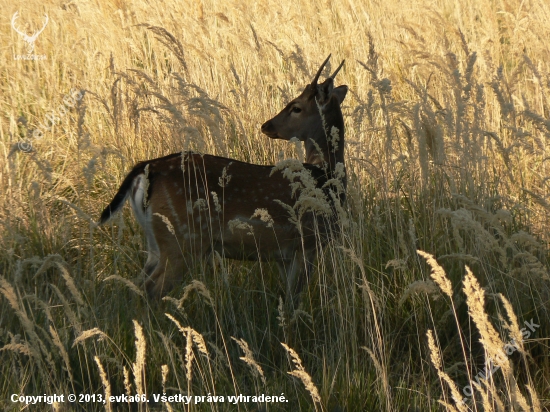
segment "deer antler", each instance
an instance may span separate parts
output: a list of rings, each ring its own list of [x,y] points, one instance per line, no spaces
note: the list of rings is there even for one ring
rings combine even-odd
[[[335,71],[330,77],[330,78],[334,80],[335,77],[342,67],[343,67],[345,61],[344,59]]]
[[[331,54],[329,54],[329,55],[326,59],[322,64],[318,70],[311,84],[311,86],[312,88],[316,86],[320,75],[325,66],[328,62],[331,56]]]

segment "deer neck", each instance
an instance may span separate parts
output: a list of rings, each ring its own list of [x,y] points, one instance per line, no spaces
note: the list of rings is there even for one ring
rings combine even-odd
[[[325,124],[311,131],[310,136],[305,140],[306,158],[306,162],[326,169],[330,176],[334,171],[337,163],[342,163],[345,168],[344,151],[345,144],[344,137],[344,123],[341,111],[338,105],[337,110],[332,111],[330,116],[325,112]]]

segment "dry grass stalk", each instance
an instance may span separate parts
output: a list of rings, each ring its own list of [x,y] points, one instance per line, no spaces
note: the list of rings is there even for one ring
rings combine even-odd
[[[239,219],[235,219],[228,221],[228,227],[233,234],[235,230],[248,230],[247,234],[249,235],[253,235],[253,228],[250,224]]]
[[[373,351],[370,348],[363,346],[362,349],[366,350],[374,364],[377,371],[380,377],[382,384],[383,391],[384,397],[389,398],[386,401],[386,405],[390,400],[388,395],[392,391],[388,379],[388,375],[384,366]]]
[[[511,304],[507,298],[501,294],[497,294],[502,302],[510,322],[504,326],[509,330],[509,332],[511,339],[510,343],[514,346],[525,356],[525,352],[523,344],[523,337],[520,329],[518,320],[516,315]]]
[[[480,341],[487,352],[489,361],[493,361],[501,367],[505,376],[509,375],[511,371],[511,366],[507,357],[502,351],[504,345],[498,333],[490,322],[488,316],[485,311],[485,293],[468,266],[466,266],[466,275],[464,279],[464,292],[467,298],[468,313],[476,325],[481,335]]]
[[[300,231],[300,219],[306,212],[311,212],[325,216],[330,216],[332,212],[331,206],[324,191],[316,186],[316,181],[302,163],[294,159],[288,159],[278,162],[272,169],[271,175],[277,171],[282,171],[282,176],[289,180],[293,196],[298,192],[298,197],[294,205],[287,205],[277,200],[276,201],[289,212],[289,221],[295,225]]]
[[[91,337],[98,335],[100,336],[98,340],[102,340],[108,337],[107,336],[107,335],[98,328],[92,328],[94,329],[87,330],[82,332],[74,341],[72,347],[73,347]]]
[[[375,293],[373,293],[366,275],[364,263],[353,249],[343,248],[342,249],[345,253],[349,255],[353,262],[356,263],[360,270],[361,274],[362,281],[359,287],[362,292],[364,301],[367,303],[366,309],[368,317],[372,316],[372,315],[378,313],[376,309],[380,307],[380,303]],[[379,330],[377,317],[373,316],[376,327],[378,337],[380,345],[382,342],[381,337],[378,333]]]
[[[173,226],[169,219],[165,216],[159,213],[154,213],[154,215],[160,217],[167,228],[171,234],[175,236],[175,231]],[[202,200],[204,199],[199,199]]]
[[[221,204],[220,204],[218,196],[216,192],[212,191],[211,194],[215,208],[215,210],[217,213],[221,213],[223,209],[222,208]]]
[[[252,352],[249,348],[247,342],[243,339],[238,339],[234,337],[231,337],[239,346],[244,352],[245,356],[239,358],[249,365],[255,378],[261,377],[260,378],[265,386],[266,382],[265,377],[263,370],[259,364],[255,360]]]
[[[304,321],[303,320],[303,319],[307,320],[312,326],[314,322],[313,320],[313,316],[307,312],[299,308],[294,310],[292,313],[292,317],[291,317],[289,322],[291,325],[294,324],[300,320]]]
[[[208,357],[208,351],[203,336],[199,333],[190,327],[183,327],[171,314],[165,313],[168,318],[174,322],[180,331],[186,339],[186,346],[185,361],[186,375],[189,382],[191,381],[192,375],[192,364],[195,357],[192,348],[194,342],[200,353]]]
[[[74,379],[70,362],[69,356],[57,332],[54,327],[50,324],[50,333],[52,337],[52,340],[54,344],[58,349],[65,364],[65,366],[69,375],[70,380],[72,383]]]
[[[482,404],[485,411],[491,411],[494,409],[490,399],[489,396],[489,391],[488,391],[481,389],[480,388],[479,392],[481,396],[482,400]]]
[[[56,294],[61,302],[65,313],[70,322],[71,326],[74,328],[76,333],[79,334],[82,332],[81,327],[81,322],[76,314],[73,310],[70,303],[65,297],[63,293],[53,284],[48,285],[53,289]]]
[[[57,261],[56,265],[60,271],[62,276],[65,281],[68,288],[76,302],[81,306],[86,306],[83,298],[67,268],[66,263]]]
[[[433,255],[417,249],[417,253],[424,258],[425,258],[428,264],[431,268],[431,272],[430,275],[435,282],[448,297],[452,299],[452,285],[450,281],[447,277],[442,267],[438,264]]]
[[[143,292],[135,283],[128,279],[118,275],[111,275],[104,279],[104,283],[111,280],[115,280],[120,282],[126,286],[133,292],[139,296],[144,297],[144,293]]]
[[[30,357],[34,357],[38,360],[40,355],[34,351],[31,345],[27,342],[23,343],[13,343],[7,344],[0,348],[0,352],[3,351],[11,351],[25,355]]]
[[[267,227],[273,227],[274,220],[273,219],[269,214],[267,210],[268,209],[263,209],[257,208],[251,218],[251,219],[256,217],[260,218],[261,221],[267,223]]]
[[[227,171],[228,167],[224,167],[222,171],[222,175],[219,179],[218,183],[220,187],[224,188],[230,181],[232,177],[232,176],[227,173]]]
[[[434,300],[437,300],[440,296],[440,290],[434,282],[429,280],[425,281],[420,280],[410,283],[406,288],[401,297],[399,301],[400,306],[413,294],[418,294],[423,293],[434,296]]]
[[[329,190],[329,194],[331,198],[337,214],[338,218],[338,222],[342,229],[348,229],[350,226],[350,221],[349,216],[347,212],[344,208],[338,196],[333,190]],[[338,181],[341,185],[341,180],[331,179],[331,181]]]
[[[446,411],[450,412],[454,412],[458,411],[454,406],[440,399],[439,401],[438,399],[438,403],[444,407]]]
[[[46,317],[50,323],[54,323],[54,320],[52,316],[51,305],[46,302],[40,299],[34,294],[30,295],[28,295],[23,298],[25,299],[32,300],[34,304],[39,306],[42,310]]]
[[[286,329],[286,320],[284,306],[283,298],[279,295],[279,303],[277,308],[278,314],[277,318],[279,327],[283,328],[283,331],[285,327]]]
[[[492,411],[496,409],[497,412],[505,412],[506,410],[503,402],[499,397],[499,392],[492,383],[484,380],[481,380],[479,384],[475,381],[472,383],[477,387],[480,394],[482,398],[482,404],[486,411]]]
[[[127,396],[131,396],[132,392],[132,386],[131,381],[130,372],[126,366],[124,366],[123,369],[124,383],[125,393]]]
[[[42,259],[36,256],[30,259],[25,259],[24,264],[42,264],[37,270],[34,275],[35,278],[46,272],[46,270],[55,265],[56,261],[64,261],[60,254],[51,254]]]
[[[443,371],[443,365],[440,352],[438,347],[435,341],[432,330],[428,330],[427,334],[431,360],[438,373],[439,378],[445,381],[450,388],[452,397],[456,404],[456,408],[461,412],[466,412],[469,410],[466,406],[462,401],[463,397],[462,397],[456,384],[450,377],[448,374]]]
[[[136,341],[135,340],[136,348],[136,360],[132,367],[133,371],[136,390],[137,395],[145,394],[145,389],[144,385],[145,381],[145,365],[146,347],[146,343],[142,328],[140,324],[135,320],[133,320],[134,327],[135,331]]]
[[[31,352],[37,360],[41,359],[41,353],[48,354],[48,352],[46,348],[35,331],[34,324],[29,318],[19,303],[16,292],[10,283],[4,278],[0,276],[0,292],[8,301],[14,311],[27,335],[29,336],[30,340],[28,347],[30,348]]]
[[[178,309],[182,308],[184,303],[186,299],[190,296],[191,292],[196,291],[206,299],[206,302],[209,306],[214,307],[214,300],[210,292],[204,283],[198,280],[194,279],[184,288],[184,292],[182,298],[176,301]]]
[[[186,377],[189,383],[191,382],[192,378],[192,364],[195,356],[193,351],[192,348],[192,339],[190,334],[186,334],[182,330],[182,332],[186,338],[185,357],[185,363]]]
[[[490,322],[484,308],[485,300],[485,293],[479,284],[477,280],[468,266],[466,266],[466,275],[464,281],[464,291],[467,297],[468,313],[476,325],[481,335],[480,341],[489,356],[487,362],[491,369],[493,364],[497,365],[504,375],[507,381],[508,393],[514,406],[526,411],[530,411],[527,401],[519,389],[516,381],[513,375],[512,367],[507,356],[503,351],[504,345],[499,335]],[[512,310],[511,307],[507,309]]]
[[[167,366],[166,364],[161,366],[162,385],[164,393],[166,390],[166,384],[168,375],[170,370],[168,364]]]
[[[428,344],[430,351],[430,355],[432,363],[434,366],[438,371],[442,369],[442,362],[440,353],[433,336],[433,331],[428,329],[427,334],[428,340]]]
[[[498,403],[492,402],[492,400],[489,396],[490,391],[488,390],[482,389],[480,385],[480,390],[478,391],[481,396],[481,402],[483,406],[483,410],[488,411],[492,411],[495,409],[495,405],[496,407],[497,411],[502,412],[500,411],[504,412],[505,411],[500,409],[500,405]],[[483,385],[486,386],[488,385]]]
[[[167,366],[166,364],[161,366],[162,386],[164,394],[165,392],[166,394],[166,384],[168,375],[170,370],[168,364]],[[173,412],[172,406],[169,402],[165,402],[164,404],[168,412]]]
[[[215,355],[215,359],[221,361],[227,367],[229,367],[229,363],[227,357],[221,349],[213,343],[209,341],[207,343],[211,350]]]
[[[100,375],[100,378],[103,385],[105,391],[105,395],[104,399],[106,400],[105,404],[105,408],[107,412],[111,412],[112,408],[111,407],[110,396],[111,398],[111,386],[106,373],[104,369],[98,356],[95,356],[94,359],[98,367]]]
[[[542,409],[541,404],[536,391],[531,384],[526,385],[526,386],[529,392],[531,399],[532,411],[535,412],[542,412]]]
[[[304,155],[303,144],[298,138],[294,137],[289,140],[289,143],[293,143],[294,144],[296,156],[301,163],[305,162],[304,161]]]
[[[521,410],[525,412],[531,412],[532,410],[527,401],[527,400],[520,391],[516,381],[511,371],[507,378],[508,390],[508,394],[511,399],[511,404],[515,410]]]
[[[42,264],[33,277],[35,278],[45,272],[49,268],[54,266],[58,268],[60,272],[62,277],[65,281],[68,288],[76,302],[81,306],[85,305],[83,298],[67,268],[67,264],[62,257],[58,254],[51,254],[44,259]]]
[[[285,349],[290,356],[294,364],[296,369],[287,373],[300,379],[304,385],[306,389],[310,394],[312,398],[315,403],[321,403],[321,398],[317,388],[313,382],[310,375],[306,372],[301,360],[298,354],[294,350],[284,343],[280,343]]]

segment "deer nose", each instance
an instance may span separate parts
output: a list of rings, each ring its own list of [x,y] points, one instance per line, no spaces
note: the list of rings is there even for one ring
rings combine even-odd
[[[269,120],[262,125],[261,128],[262,133],[263,133],[269,136],[273,135],[274,129],[274,128],[273,124],[271,120]]]

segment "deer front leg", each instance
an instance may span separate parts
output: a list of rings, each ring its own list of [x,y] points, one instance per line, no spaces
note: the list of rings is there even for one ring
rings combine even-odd
[[[313,261],[315,258],[315,253],[310,252],[305,254],[301,249],[295,251],[293,255],[289,258],[280,260],[277,263],[280,275],[283,283],[286,287],[286,298],[287,306],[291,309],[298,307],[302,291],[305,285],[309,282],[309,278],[312,272],[313,266]]]

